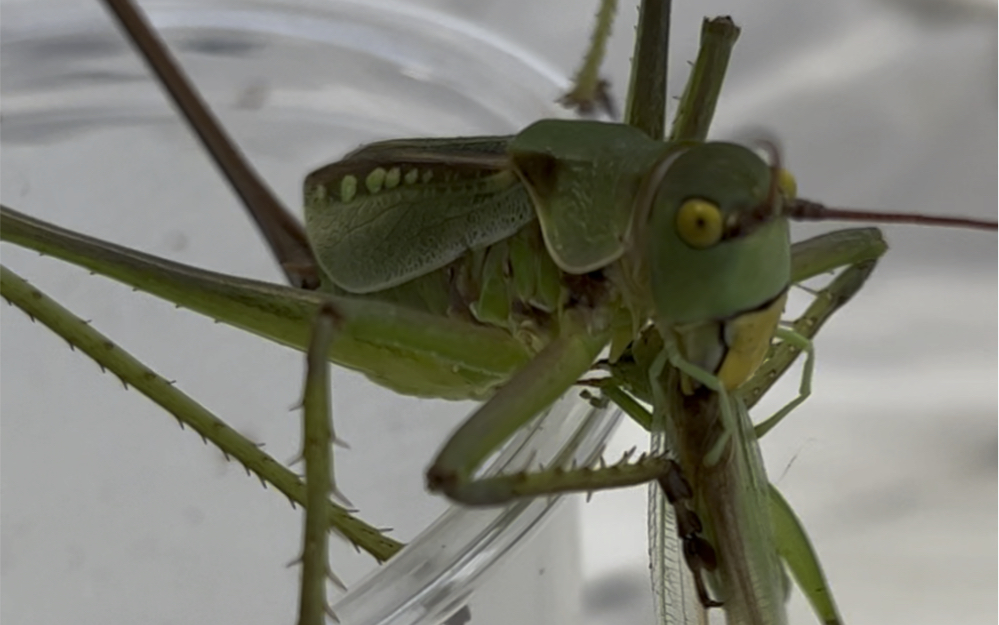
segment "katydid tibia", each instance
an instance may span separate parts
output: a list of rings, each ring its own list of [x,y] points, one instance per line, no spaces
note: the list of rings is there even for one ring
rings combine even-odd
[[[73,235],[4,209],[3,239],[61,257],[286,344],[305,347],[316,306],[330,300],[345,322],[330,347],[331,358],[397,391],[416,395],[487,400],[445,445],[428,472],[429,487],[467,504],[483,504],[563,490],[587,490],[664,479],[673,465],[666,452],[680,456],[695,495],[693,506],[706,523],[706,539],[688,516],[680,529],[703,604],[714,603],[700,580],[700,570],[722,569],[712,587],[733,620],[753,622],[781,612],[784,588],[767,514],[744,518],[745,510],[768,506],[765,474],[744,477],[756,486],[733,522],[726,521],[725,487],[711,482],[735,453],[743,454],[736,472],[761,468],[753,440],[788,414],[784,409],[754,433],[748,430],[741,388],[762,365],[775,333],[795,348],[809,347],[804,337],[777,328],[787,288],[799,279],[837,266],[864,264],[884,251],[875,235],[845,256],[837,238],[819,242],[807,269],[794,270],[786,220],[823,215],[817,204],[796,200],[793,185],[777,163],[737,144],[703,142],[722,76],[708,76],[714,88],[688,90],[680,111],[700,111],[662,142],[664,70],[647,83],[632,81],[626,123],[541,121],[512,137],[401,140],[370,145],[309,176],[305,188],[309,245],[277,228],[272,240],[299,242],[275,253],[295,283],[306,284],[317,274],[332,297],[249,283],[221,283],[212,276]],[[619,380],[640,336],[659,345],[627,390],[652,404],[657,429],[671,431],[658,454],[605,469],[556,467],[547,471],[475,480],[475,471],[510,435],[584,377],[609,344],[611,380]],[[662,63],[669,8],[653,1],[644,5],[635,65]],[[733,586],[765,576],[766,597],[741,598]],[[737,31],[728,20],[716,20],[711,27],[730,49]],[[699,422],[678,416],[688,411],[719,416]],[[260,221],[290,225],[279,211]],[[807,375],[790,409],[807,395]],[[738,523],[759,525],[747,539]],[[389,235],[400,230],[409,236],[404,246]],[[736,554],[740,540],[752,546],[749,554]],[[658,25],[645,12],[661,11]],[[831,217],[865,217],[833,211]]]

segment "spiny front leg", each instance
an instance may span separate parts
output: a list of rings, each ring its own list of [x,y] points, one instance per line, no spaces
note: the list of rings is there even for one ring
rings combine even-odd
[[[591,334],[584,315],[569,310],[563,319],[562,328],[564,334],[551,342],[461,425],[444,446],[427,472],[427,488],[432,492],[441,492],[454,501],[467,505],[488,505],[510,500],[507,485],[475,478],[475,473],[485,460],[531,419],[549,407],[588,370],[609,339],[609,332],[605,330]]]
[[[776,336],[791,347],[806,353],[806,360],[802,373],[798,396],[791,401],[769,418],[754,427],[754,432],[757,438],[761,438],[810,396],[811,392],[811,384],[814,370],[815,354],[812,341],[792,330],[785,328],[777,328]]]

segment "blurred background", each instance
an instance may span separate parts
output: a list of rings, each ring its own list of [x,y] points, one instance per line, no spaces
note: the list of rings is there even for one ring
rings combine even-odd
[[[996,238],[986,233],[887,227],[890,251],[862,293],[820,333],[813,397],[762,442],[770,476],[792,503],[812,537],[844,616],[851,623],[996,623],[997,447]],[[291,617],[295,573],[281,568],[297,551],[298,518],[277,495],[261,495],[259,486],[132,393],[114,392],[115,381],[14,310],[3,308],[2,550],[3,616],[22,624],[70,618],[77,622],[280,621]],[[996,7],[995,3],[885,0],[755,0],[674,3],[670,93],[680,95],[703,16],[728,14],[743,28],[718,109],[713,137],[744,137],[762,129],[778,138],[803,196],[842,206],[996,217]],[[120,51],[120,41],[110,25],[97,37],[60,40],[76,47],[33,51],[36,57],[4,54],[3,201],[26,211],[76,198],[87,207],[111,204],[118,188],[134,189],[135,197],[116,213],[66,207],[42,217],[185,262],[264,279],[279,279],[220,183],[189,181],[214,176],[181,127],[157,127],[155,138],[173,150],[159,157],[142,145],[125,145],[140,163],[67,179],[53,145],[71,144],[89,152],[97,171],[108,145],[82,141],[86,134],[67,120],[47,120],[51,136],[21,135],[8,122],[13,86],[30,91],[7,63],[15,57],[48,79],[60,78],[59,57]],[[99,280],[4,245],[3,258],[138,354],[283,459],[293,456],[301,358]],[[438,443],[469,410],[469,405],[422,401],[401,404],[352,374],[336,374],[337,430],[353,449],[337,457],[345,478],[389,466],[397,477],[373,492],[344,487],[367,519],[393,526],[407,540],[441,512],[440,502],[419,494],[423,468]],[[559,555],[560,593],[582,595],[565,622],[652,624],[645,522],[645,489],[637,488],[570,502],[547,542]],[[238,92],[211,92],[264,175],[294,204],[303,172],[369,138],[340,137],[345,146],[310,145],[316,127],[276,125],[262,134],[250,132],[257,110],[314,89],[320,98],[292,104],[309,119],[320,107],[363,107],[357,94],[307,83],[325,58],[304,44],[279,63],[252,62]],[[569,76],[576,68],[591,29],[595,4],[568,0],[482,2],[406,2],[465,21],[537,59],[538,75]],[[499,132],[523,121],[486,106],[482,116],[399,109],[400,124],[382,134]],[[624,102],[635,11],[622,2],[605,66],[617,100]],[[255,59],[258,49],[227,33],[199,53]],[[798,379],[792,373],[755,411],[759,420],[794,396]],[[33,0],[31,10],[79,11],[103,19],[91,2]],[[643,432],[624,424],[607,455],[648,444]],[[9,159],[11,145],[53,166],[24,175]],[[543,116],[560,93],[553,81],[550,94],[523,104],[517,115]],[[794,596],[792,623],[814,622],[806,604]],[[530,584],[556,571],[533,577],[497,574],[506,583]],[[182,205],[154,206],[165,192],[180,193]],[[369,566],[347,563],[346,582],[357,580]],[[4,23],[27,2],[3,0]],[[360,558],[338,545],[333,562]],[[271,87],[275,76],[305,88]],[[393,507],[404,499],[407,513],[401,520]],[[300,63],[301,74],[289,71],[288,58]],[[210,64],[201,79],[217,80]]]

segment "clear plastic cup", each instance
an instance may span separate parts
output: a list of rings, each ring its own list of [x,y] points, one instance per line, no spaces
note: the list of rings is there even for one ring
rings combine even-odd
[[[298,569],[283,567],[300,553],[301,514],[162,413],[39,326],[16,310],[5,310],[3,362],[4,462],[4,616],[16,622],[291,622],[295,609]],[[563,78],[543,63],[473,25],[422,10],[363,2],[146,2],[145,11],[252,163],[290,206],[299,206],[303,175],[365,142],[392,137],[513,133],[534,119],[561,114],[554,103],[564,88]],[[196,266],[278,282],[281,276],[224,182],[100,6],[62,3],[4,5],[2,202],[14,208],[69,228]],[[338,484],[368,521],[412,544],[381,568],[340,541],[333,546],[332,567],[351,589],[333,607],[344,623],[436,623],[470,614],[474,623],[572,623],[578,606],[579,569],[576,518],[553,498],[482,511],[453,508],[423,491],[423,472],[436,450],[472,405],[397,397],[352,373],[334,374],[334,418],[338,434],[352,449],[335,451]],[[293,457],[299,446],[299,414],[289,411],[300,396],[304,357],[50,259],[4,244],[4,262],[79,314],[283,461]],[[509,445],[495,463],[515,467],[550,457],[571,441],[577,460],[593,458],[614,421],[570,394],[544,419]]]

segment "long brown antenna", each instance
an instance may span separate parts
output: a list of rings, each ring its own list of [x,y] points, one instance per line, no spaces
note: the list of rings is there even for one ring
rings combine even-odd
[[[257,225],[290,284],[302,288],[315,289],[319,284],[319,272],[304,229],[291,213],[283,206],[241,153],[191,84],[186,78],[164,44],[129,0],[104,0],[107,6],[189,124],[243,203],[245,208]]]
[[[821,204],[807,200],[798,199],[785,207],[785,213],[789,218],[799,220],[831,220],[854,221],[924,225],[967,228],[987,230],[999,230],[999,223],[982,219],[960,218],[899,213],[890,213],[851,209],[829,208]]]

